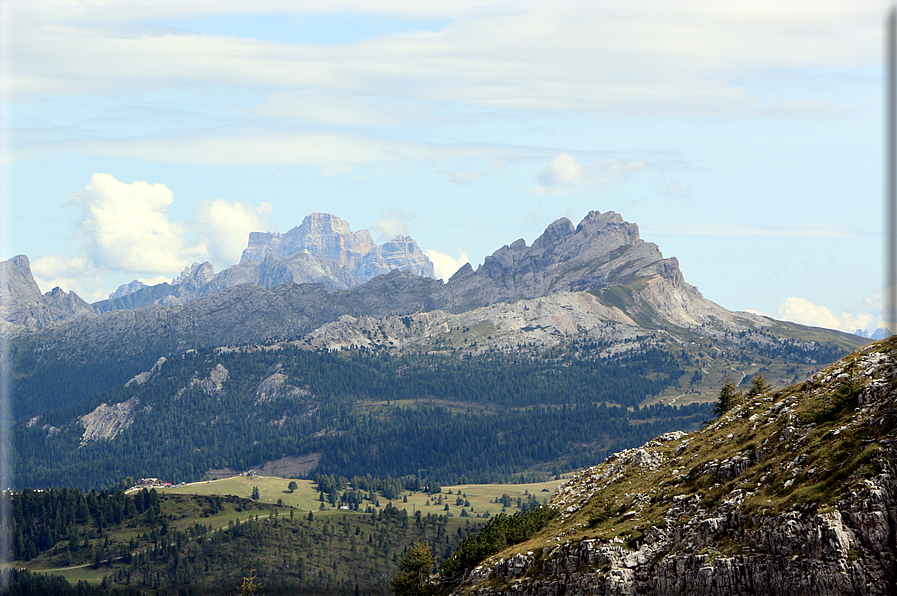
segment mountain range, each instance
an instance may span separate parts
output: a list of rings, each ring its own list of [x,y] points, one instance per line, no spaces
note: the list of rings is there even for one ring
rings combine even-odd
[[[657,246],[640,239],[637,226],[615,213],[592,211],[577,225],[562,217],[530,245],[520,239],[497,250],[476,269],[466,264],[446,282],[432,278],[432,266],[411,238],[399,238],[377,247],[366,231],[352,232],[347,223],[331,215],[312,214],[287,234],[254,233],[240,263],[216,275],[208,263],[189,268],[173,283],[147,287],[130,284],[94,306],[58,289],[41,296],[23,255],[4,263],[5,322],[0,327],[15,381],[13,416],[18,422],[15,440],[34,457],[21,459],[22,480],[41,482],[72,474],[74,457],[88,466],[80,477],[94,485],[126,475],[159,475],[117,468],[136,449],[181,478],[197,479],[212,470],[296,457],[335,473],[350,475],[366,461],[385,476],[427,469],[443,481],[469,467],[483,479],[564,469],[634,444],[648,432],[691,428],[728,377],[744,385],[760,372],[777,385],[798,381],[867,341],[854,335],[779,321],[749,313],[731,312],[710,301],[685,281],[675,258],[664,258]],[[185,409],[184,395],[195,395],[193,426],[183,446],[191,455],[178,461],[149,449]],[[581,422],[593,419],[592,432],[632,408],[660,408],[652,415],[640,414],[595,438]],[[416,464],[393,454],[402,429],[421,438]],[[491,444],[506,462],[460,460],[471,446]],[[519,432],[537,421],[547,443],[535,450]],[[434,445],[435,437],[456,433],[455,460]],[[220,448],[243,433],[263,433],[263,429],[279,429],[249,443]],[[357,428],[358,421],[375,414],[383,424]],[[106,471],[84,459],[92,451],[109,466]],[[495,435],[495,414],[501,411],[507,430]],[[208,408],[202,395],[216,396],[218,410]],[[555,419],[532,408],[560,408]],[[429,418],[414,417],[428,408]]]

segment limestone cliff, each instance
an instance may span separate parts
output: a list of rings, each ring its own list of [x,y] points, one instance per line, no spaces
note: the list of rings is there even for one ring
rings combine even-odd
[[[897,337],[865,347],[799,385],[764,394],[750,395],[720,418],[694,434],[669,433],[639,448],[618,453],[599,465],[583,471],[558,488],[549,501],[561,513],[541,535],[489,558],[469,572],[455,594],[550,595],[610,594],[682,595],[813,594],[897,594],[897,429]]]
[[[378,247],[367,230],[351,231],[349,223],[331,214],[313,213],[305,217],[301,225],[283,234],[276,233],[254,232],[250,234],[249,244],[242,254],[241,262],[250,261],[261,262],[270,256],[280,259],[301,254],[324,258],[335,263],[360,281],[364,282],[394,269],[407,270],[417,275],[428,277],[434,277],[433,265],[410,237],[398,236]]]
[[[302,224],[284,234],[259,232],[252,232],[240,262],[216,274],[211,262],[194,263],[172,282],[149,286],[137,281],[122,285],[105,300],[92,305],[94,312],[102,313],[114,310],[133,309],[156,304],[169,307],[185,305],[197,299],[210,296],[241,284],[252,283],[269,289],[288,283],[321,283],[328,291],[347,290],[393,270],[407,271],[418,276],[434,278],[433,265],[410,236],[398,236],[380,246],[375,243],[367,230],[352,232],[347,222],[330,214],[314,213],[304,218]]]

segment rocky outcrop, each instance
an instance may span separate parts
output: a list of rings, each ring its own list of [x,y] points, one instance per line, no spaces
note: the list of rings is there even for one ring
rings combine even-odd
[[[81,443],[82,447],[92,441],[104,439],[109,441],[126,429],[130,427],[133,422],[134,413],[140,402],[136,396],[126,401],[110,405],[103,403],[91,412],[78,418],[79,423],[84,427]]]
[[[137,385],[142,385],[158,377],[163,365],[168,361],[165,357],[161,357],[150,370],[140,373],[125,383],[126,387],[136,384]]]
[[[808,383],[766,395],[752,396],[709,426],[691,435],[672,432],[638,448],[616,454],[600,465],[583,471],[557,489],[549,503],[560,510],[560,522],[546,535],[488,560],[470,572],[457,594],[536,596],[602,594],[689,595],[881,595],[897,593],[897,432],[897,337],[863,349],[811,378]]]
[[[7,322],[31,328],[44,328],[55,324],[63,320],[92,313],[91,307],[73,292],[66,292],[57,286],[42,296],[39,288],[32,275],[28,258],[23,255],[19,255],[0,263],[0,319]]]

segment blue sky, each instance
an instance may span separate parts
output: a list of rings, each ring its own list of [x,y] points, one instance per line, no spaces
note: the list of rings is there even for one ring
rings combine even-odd
[[[530,244],[552,220],[566,216],[576,223],[591,210],[619,212],[667,256],[678,256],[686,280],[724,307],[850,331],[880,326],[883,269],[882,30],[888,3],[880,1],[704,2],[680,1],[575,2],[235,1],[3,1],[2,10],[3,232],[0,257],[27,254],[43,291],[58,285],[93,302],[131,279],[169,280],[194,261],[211,260],[218,271],[236,262],[251,230],[288,231],[314,210],[333,213],[382,242],[398,234],[412,235],[446,278],[467,259],[477,266],[487,254],[522,237]]]

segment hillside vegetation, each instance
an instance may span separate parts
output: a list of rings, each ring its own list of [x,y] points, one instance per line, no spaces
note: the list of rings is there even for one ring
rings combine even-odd
[[[720,418],[693,433],[666,433],[642,446],[613,455],[605,463],[582,471],[558,488],[547,504],[559,513],[531,538],[485,557],[464,571],[461,587],[445,582],[443,589],[461,593],[530,595],[577,594],[892,594],[897,592],[897,550],[894,521],[897,510],[894,461],[897,454],[897,337],[861,349],[799,384],[784,389],[739,395]]]
[[[76,489],[27,490],[3,497],[9,499],[10,525],[3,529],[12,536],[14,570],[7,576],[11,594],[212,594],[231,593],[242,578],[254,573],[267,594],[388,594],[388,581],[413,542],[424,541],[436,550],[437,561],[449,556],[458,542],[498,514],[536,508],[548,498],[542,489],[560,484],[432,486],[411,490],[396,487],[390,479],[318,477],[316,482],[250,475],[171,488],[80,492]]]

